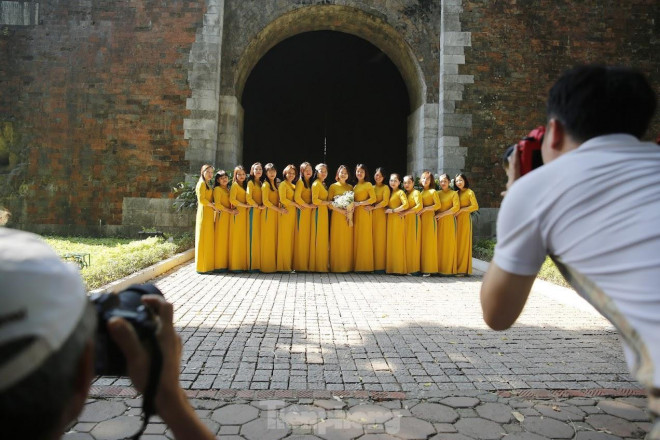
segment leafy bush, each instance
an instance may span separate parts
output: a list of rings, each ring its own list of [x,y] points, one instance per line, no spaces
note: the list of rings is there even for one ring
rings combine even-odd
[[[45,241],[60,255],[68,253],[89,253],[91,257],[91,265],[82,269],[81,274],[89,290],[95,289],[115,280],[122,278],[151,265],[168,258],[179,252],[189,249],[194,246],[194,236],[187,234],[171,241],[161,238],[153,237],[142,240],[111,238],[50,237],[44,237]]]
[[[173,205],[176,209],[178,213],[184,210],[193,210],[197,208],[197,197],[195,192],[196,182],[191,183],[189,182],[179,182],[173,189],[172,187],[172,191],[176,196]]]
[[[553,261],[548,256],[542,266],[537,276],[540,279],[551,282],[558,285],[571,288],[559,271]],[[488,262],[492,261],[496,240],[490,239],[482,239],[473,245],[473,257]]]

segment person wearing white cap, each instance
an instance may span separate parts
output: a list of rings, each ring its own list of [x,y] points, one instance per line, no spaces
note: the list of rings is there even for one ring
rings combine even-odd
[[[62,262],[52,249],[36,235],[0,227],[0,424],[3,438],[59,439],[66,428],[82,412],[94,373],[94,339],[97,322],[96,311],[87,297],[84,285],[75,266]],[[160,321],[160,328],[156,336],[162,352],[163,366],[155,397],[156,411],[173,432],[176,438],[210,439],[215,438],[196,416],[179,384],[181,342],[173,327],[173,307],[160,296],[150,295],[142,297],[144,303],[151,308]],[[140,343],[131,325],[121,318],[112,318],[108,323],[109,332],[125,356],[129,376],[138,390],[145,390],[150,357]]]

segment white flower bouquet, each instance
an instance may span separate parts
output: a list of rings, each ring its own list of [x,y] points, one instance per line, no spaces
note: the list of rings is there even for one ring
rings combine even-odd
[[[348,191],[344,193],[335,197],[332,203],[334,207],[346,210],[346,216],[349,226],[353,226],[354,197],[353,191]]]

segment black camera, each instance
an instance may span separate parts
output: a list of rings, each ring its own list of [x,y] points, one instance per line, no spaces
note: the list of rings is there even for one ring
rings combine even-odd
[[[162,292],[152,284],[142,284],[140,285],[133,285],[118,293],[103,293],[92,296],[91,300],[97,312],[98,320],[95,353],[95,373],[99,375],[120,376],[126,375],[126,361],[124,355],[112,339],[107,328],[107,322],[113,317],[119,317],[128,321],[133,327],[140,341],[149,353],[151,358],[156,348],[155,334],[158,328],[158,324],[151,309],[142,303],[141,298],[144,295],[154,294],[162,296]]]

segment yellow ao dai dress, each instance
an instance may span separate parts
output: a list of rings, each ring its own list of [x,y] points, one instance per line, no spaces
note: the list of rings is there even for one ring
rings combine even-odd
[[[295,188],[293,184],[287,181],[282,181],[278,188],[279,198],[281,207],[287,210],[287,213],[279,215],[278,224],[277,259],[277,271],[282,272],[289,272],[293,270],[294,236],[295,225],[297,214],[297,210],[293,204]]]
[[[295,271],[302,272],[309,272],[310,256],[312,220],[315,209],[305,207],[304,204],[312,204],[312,194],[311,181],[309,187],[305,186],[303,179],[299,179],[295,186],[294,199],[301,207],[297,212],[295,229],[293,267]]]
[[[374,185],[376,200],[372,214],[372,228],[374,256],[374,271],[379,272],[384,272],[386,268],[387,236],[387,218],[385,211],[388,205],[390,196],[390,189],[386,184]]]
[[[476,211],[479,207],[474,193],[471,189],[467,188],[458,192],[460,208],[468,208],[466,211],[462,212],[456,217],[457,229],[457,274],[472,274],[472,222],[470,213]]]
[[[393,274],[408,274],[406,262],[405,237],[405,219],[401,217],[398,213],[387,214],[386,273]],[[402,210],[408,209],[408,199],[404,191],[399,189],[391,193],[388,203],[388,209],[395,209],[403,206]]]
[[[457,192],[450,189],[437,191],[441,205],[436,214],[449,211],[451,213],[443,217],[438,220],[438,273],[444,275],[451,275],[456,274],[456,220],[454,215],[460,208],[459,198]]]
[[[437,223],[435,219],[435,210],[440,209],[440,202],[436,189],[422,190],[421,195],[423,207],[433,207],[433,210],[426,211],[421,216],[421,272],[425,274],[436,273],[438,268],[437,233]]]
[[[372,217],[372,212],[366,210],[364,205],[355,208],[354,213],[354,242],[353,246],[354,262],[354,270],[357,272],[372,272],[374,268]],[[373,185],[369,182],[363,182],[355,185],[354,190],[354,198],[355,202],[361,202],[366,201],[369,206],[377,201]]]
[[[329,193],[322,181],[318,179],[312,185],[312,203],[317,207],[312,214],[311,242],[310,247],[310,255],[309,270],[313,272],[327,272],[329,263],[329,224],[328,209],[327,205],[322,204],[323,201],[327,201]]]
[[[277,252],[277,240],[278,220],[279,214],[274,208],[279,207],[279,194],[276,187],[272,189],[269,182],[262,183],[262,200],[265,207],[261,215],[261,259],[260,263],[262,272],[271,273],[277,270],[276,260]]]
[[[347,218],[341,213],[336,211],[332,211],[330,226],[330,271],[340,273],[345,272],[349,272],[353,270],[353,227],[349,225]],[[336,182],[329,187],[329,200],[331,200],[347,191],[352,191],[352,185],[345,183],[343,184]]]
[[[220,210],[221,211],[215,213],[215,254],[214,263],[216,271],[225,271],[228,269],[229,249],[229,237],[230,223],[234,217],[231,213]],[[231,209],[229,189],[217,186],[213,190],[213,197],[216,208],[222,206],[227,209]]]
[[[199,273],[206,273],[214,271],[214,210],[212,206],[213,190],[200,178],[195,189],[198,203],[197,207],[195,237],[195,255],[196,271]]]
[[[238,272],[248,270],[247,247],[248,208],[238,206],[237,202],[247,204],[246,191],[238,182],[232,184],[230,191],[230,201],[232,205],[238,212],[230,222],[230,230],[229,271]]]
[[[412,190],[407,196],[409,208],[413,211],[405,217],[406,241],[406,262],[408,273],[417,274],[420,272],[421,245],[421,222],[419,216],[415,215],[423,208],[421,194],[418,190]]]
[[[249,180],[247,186],[246,199],[248,204],[252,207],[248,209],[247,244],[247,270],[251,271],[255,271],[260,269],[261,252],[260,248],[261,242],[261,221],[262,209],[258,208],[262,205],[262,194],[261,183],[256,183],[252,180]]]

